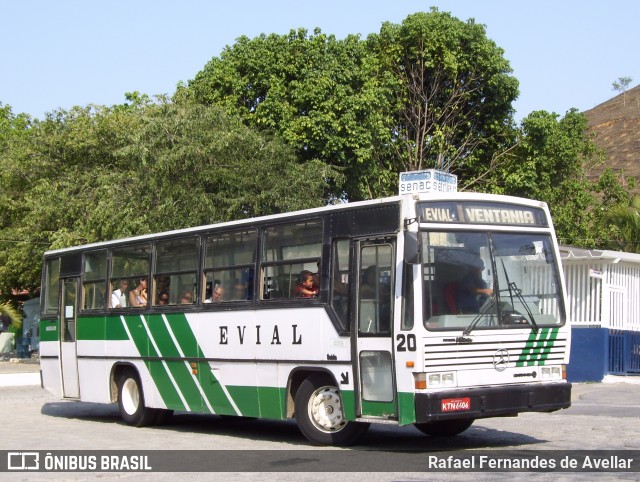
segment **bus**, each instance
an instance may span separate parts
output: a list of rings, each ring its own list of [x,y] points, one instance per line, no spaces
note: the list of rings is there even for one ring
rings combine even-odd
[[[42,386],[61,399],[116,404],[125,423],[140,426],[165,423],[174,411],[281,420],[293,419],[311,444],[344,446],[356,443],[372,423],[411,425],[430,436],[453,436],[469,428],[476,419],[516,415],[523,412],[550,412],[570,407],[571,385],[565,377],[571,337],[565,310],[565,288],[552,221],[546,203],[512,197],[472,193],[409,193],[382,199],[342,204],[49,251],[44,254],[41,301],[40,355]],[[306,282],[310,293],[299,288]]]

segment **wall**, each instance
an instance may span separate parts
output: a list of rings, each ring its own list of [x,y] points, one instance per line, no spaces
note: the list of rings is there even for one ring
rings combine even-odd
[[[607,371],[608,363],[608,329],[604,328],[592,328],[573,326],[572,331],[570,362],[567,368],[567,379],[571,382],[598,382],[602,381]]]

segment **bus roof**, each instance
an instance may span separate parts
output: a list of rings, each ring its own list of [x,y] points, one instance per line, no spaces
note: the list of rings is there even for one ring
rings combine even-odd
[[[421,201],[452,201],[469,200],[503,202],[539,207],[548,210],[545,202],[510,196],[471,192],[438,192],[434,193],[427,193],[400,195],[372,200],[342,203],[301,210],[217,223],[155,233],[86,244],[46,251],[44,257],[81,250],[100,248],[123,243],[130,243],[173,236],[183,234],[196,234],[210,230],[247,226],[270,221],[285,220],[289,218],[301,217],[335,211],[341,211],[385,204],[399,203],[404,200]]]

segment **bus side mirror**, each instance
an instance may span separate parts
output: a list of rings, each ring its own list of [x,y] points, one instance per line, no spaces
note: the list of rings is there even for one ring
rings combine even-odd
[[[421,264],[421,246],[419,233],[409,231],[405,231],[404,236],[404,261],[408,264]]]

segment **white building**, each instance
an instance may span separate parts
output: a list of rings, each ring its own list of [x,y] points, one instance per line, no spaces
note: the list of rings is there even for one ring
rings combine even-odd
[[[603,250],[589,250],[561,245],[560,250],[567,289],[568,317],[574,328],[593,328],[606,329],[606,335],[603,359],[605,373],[630,374],[640,375],[640,254]],[[578,357],[587,353],[592,354],[599,351],[577,346],[572,342],[572,350]],[[583,362],[572,355],[572,364]],[[580,337],[581,343],[585,343],[586,337]]]

